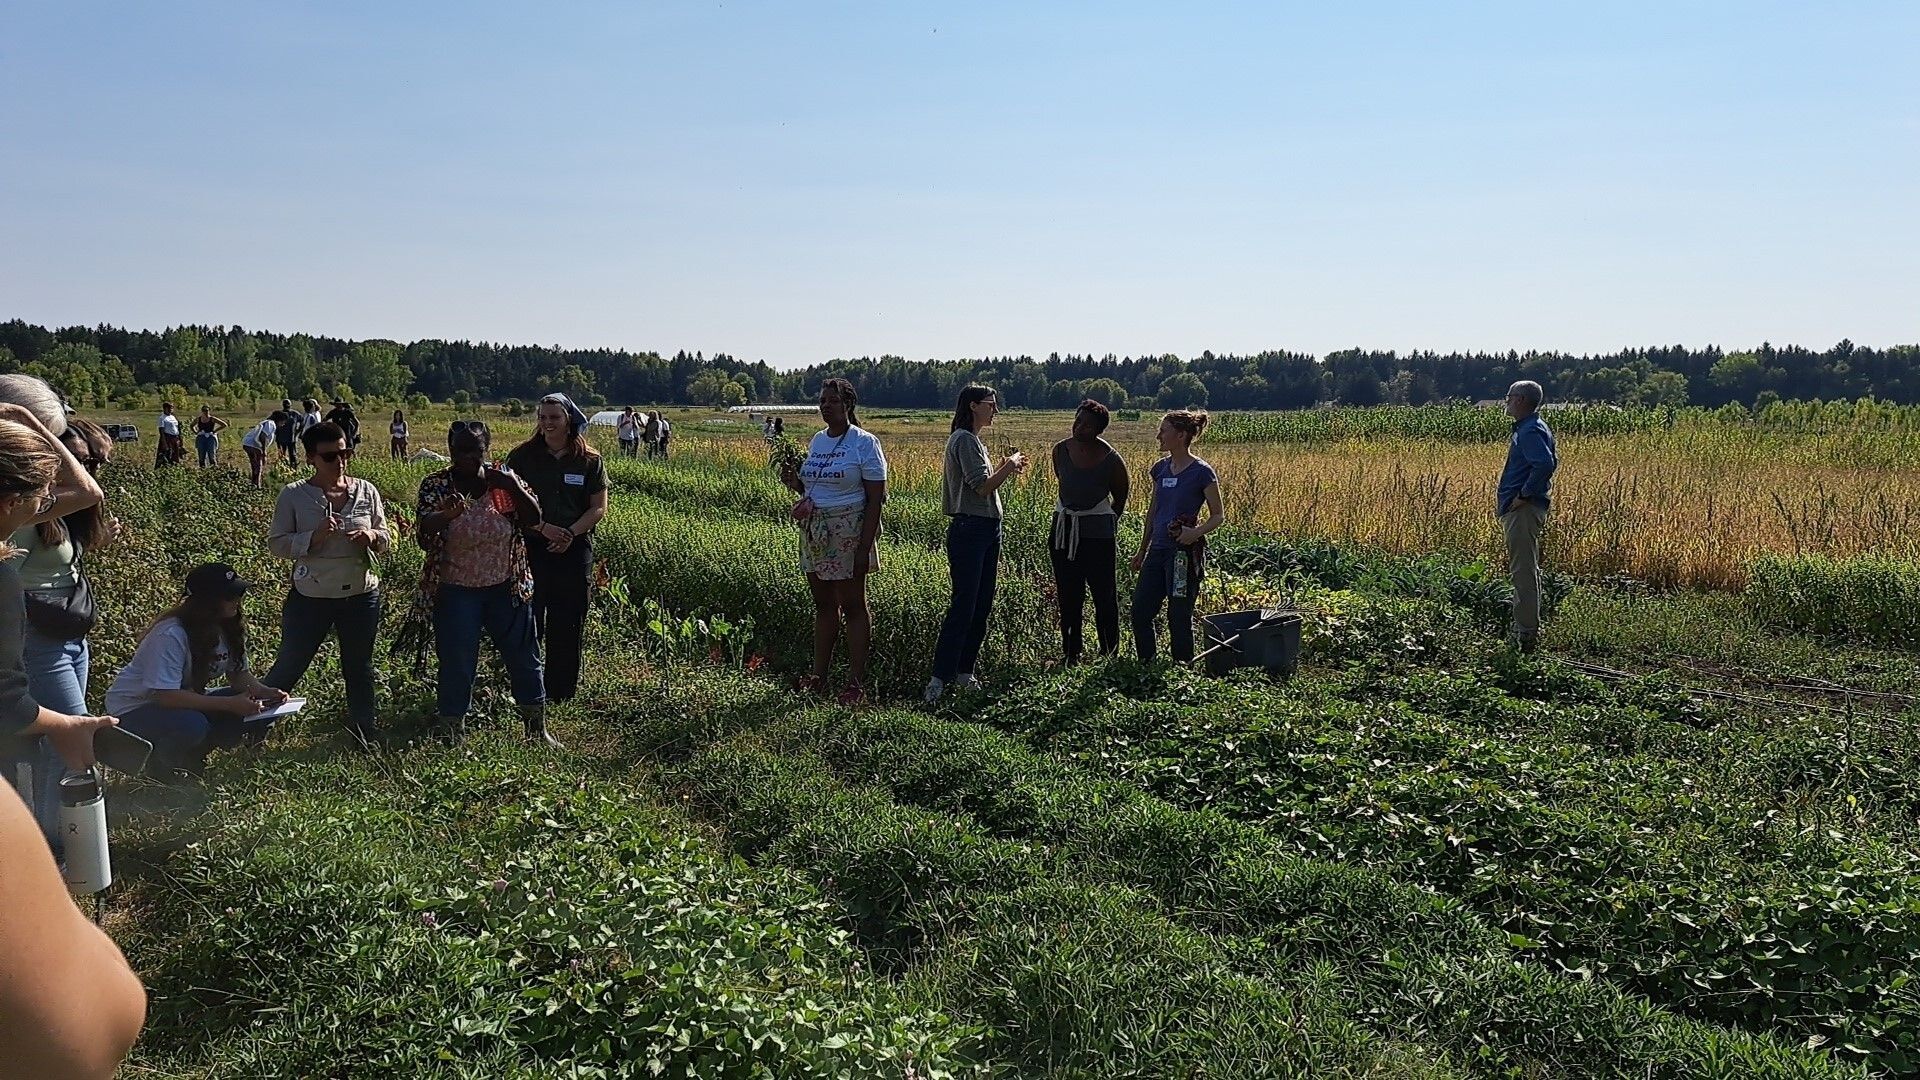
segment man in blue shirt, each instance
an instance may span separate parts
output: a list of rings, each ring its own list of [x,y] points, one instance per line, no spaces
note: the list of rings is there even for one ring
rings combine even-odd
[[[1497,512],[1504,528],[1514,589],[1512,641],[1525,654],[1536,650],[1540,632],[1540,586],[1539,541],[1550,507],[1550,483],[1558,464],[1554,436],[1537,414],[1544,396],[1542,387],[1535,381],[1513,382],[1506,396],[1506,412],[1514,420],[1507,459],[1497,488]]]

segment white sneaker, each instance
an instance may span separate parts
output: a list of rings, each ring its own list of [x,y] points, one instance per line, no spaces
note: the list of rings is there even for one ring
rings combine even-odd
[[[954,685],[955,691],[976,690],[981,689],[981,683],[973,673],[962,673],[957,676]]]
[[[925,689],[923,696],[924,702],[930,704],[937,702],[945,687],[944,682],[936,676],[930,680]]]

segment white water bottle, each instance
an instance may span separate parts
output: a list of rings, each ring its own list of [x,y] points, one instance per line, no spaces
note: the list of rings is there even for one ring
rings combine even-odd
[[[83,772],[63,777],[60,783],[60,828],[64,849],[64,879],[70,891],[78,896],[104,891],[112,882],[105,804],[97,771],[89,769]]]

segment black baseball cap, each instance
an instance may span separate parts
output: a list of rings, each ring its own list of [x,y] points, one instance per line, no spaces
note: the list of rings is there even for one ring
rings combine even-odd
[[[223,563],[207,563],[197,567],[186,575],[185,584],[188,595],[196,596],[218,596],[226,598],[238,598],[251,588],[251,584],[240,577],[230,565]]]

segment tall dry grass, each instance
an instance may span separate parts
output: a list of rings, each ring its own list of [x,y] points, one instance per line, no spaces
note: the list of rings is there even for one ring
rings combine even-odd
[[[1920,440],[1897,434],[1838,435],[1765,432],[1726,426],[1670,429],[1611,436],[1562,438],[1545,554],[1552,566],[1581,575],[1623,575],[1663,587],[1742,589],[1754,559],[1766,555],[1920,558]],[[1207,445],[1197,448],[1220,474],[1231,519],[1276,534],[1360,543],[1399,553],[1448,552],[1499,559],[1505,549],[1492,504],[1506,446],[1393,440],[1298,444]],[[897,494],[908,496],[938,492],[945,425],[880,421],[873,425],[885,444]],[[988,431],[995,452],[1018,446],[1036,460],[1017,488],[1027,498],[1051,498],[1047,448],[1065,433],[1066,415],[1032,417]],[[756,441],[723,438],[690,439],[685,450],[748,468],[764,467],[764,448]],[[1139,477],[1156,458],[1149,421],[1116,424],[1109,434]],[[803,420],[792,429],[803,441],[813,427]]]

